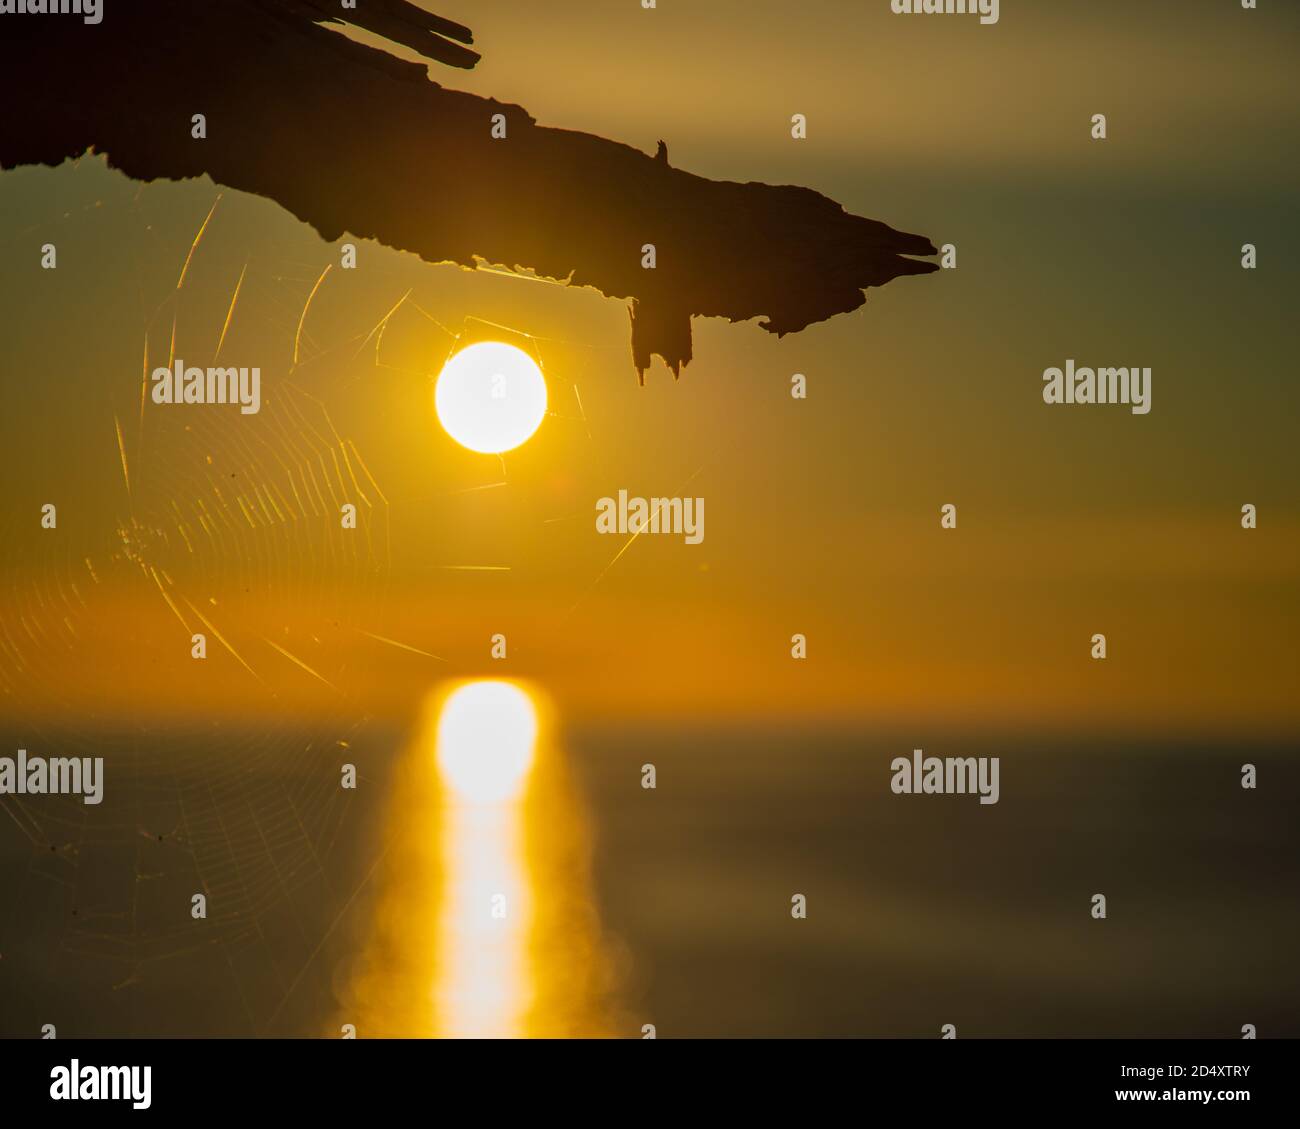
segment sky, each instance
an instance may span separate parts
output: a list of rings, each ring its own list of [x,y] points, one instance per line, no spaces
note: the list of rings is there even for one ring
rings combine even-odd
[[[1299,728],[1300,529],[1292,349],[1296,271],[1297,109],[1292,92],[1300,13],[1273,4],[1249,13],[1230,3],[1003,4],[1000,20],[890,15],[887,3],[558,4],[438,1],[425,6],[471,26],[484,59],[473,73],[432,67],[437,82],[523,105],[543,124],[593,132],[652,152],[662,138],[674,165],[708,177],[808,185],[858,213],[957,247],[957,267],[872,291],[864,308],[779,340],[751,324],[695,321],[695,359],[677,382],[658,364],[637,387],[624,305],[593,292],[436,265],[363,241],[356,272],[334,269],[307,302],[338,249],[272,203],[199,181],[140,185],[106,169],[101,159],[0,173],[0,301],[6,311],[5,489],[0,504],[0,710],[31,724],[333,714],[410,720],[436,679],[504,674],[535,680],[569,720],[918,725],[1293,737]],[[554,411],[530,443],[502,460],[458,449],[433,416],[432,379],[465,333],[519,342],[542,359]],[[257,416],[139,404],[142,369],[178,357],[262,366],[265,409]],[[643,537],[633,544],[595,532],[595,501],[618,492],[705,498],[705,540]],[[1043,404],[1041,373],[1066,362],[1152,368],[1152,411]],[[190,659],[190,631],[221,636],[204,664]],[[359,496],[360,529],[338,529],[337,503]],[[790,114],[807,115],[808,140],[791,140]],[[40,529],[40,506],[58,504],[58,529]],[[1240,269],[1244,242],[1258,245],[1259,269]],[[40,247],[57,244],[58,269],[40,270]],[[1107,114],[1107,140],[1089,138],[1092,114]],[[790,398],[791,374],[808,376],[807,400]],[[807,635],[808,659],[790,658],[792,634]],[[1106,661],[1089,658],[1095,632],[1107,634]],[[1240,528],[1244,503],[1258,507],[1258,529]],[[957,529],[939,528],[945,503],[957,506]],[[493,635],[506,635],[507,658],[491,658]]]

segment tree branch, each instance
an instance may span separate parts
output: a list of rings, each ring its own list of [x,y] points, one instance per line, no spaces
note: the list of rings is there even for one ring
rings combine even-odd
[[[443,88],[430,80],[424,68],[320,26],[344,11],[320,0],[136,0],[106,6],[104,23],[90,27],[71,17],[8,16],[0,46],[0,97],[10,109],[0,130],[0,166],[59,163],[93,148],[129,176],[142,180],[209,176],[219,184],[270,197],[332,241],[349,232],[437,261],[473,267],[479,259],[596,289],[631,305],[633,361],[642,376],[656,353],[677,373],[691,358],[691,317],[766,318],[761,327],[781,335],[862,305],[864,289],[938,268],[908,256],[937,254],[929,240],[847,212],[833,201],[807,188],[709,180],[672,167],[667,159],[585,133],[540,127],[523,108]],[[441,61],[470,66],[448,36],[469,43],[469,30],[394,0],[364,0],[348,19]],[[191,116],[206,115],[207,139],[191,137]],[[643,245],[656,245],[657,269],[642,269]],[[493,116],[506,119],[506,139],[492,138]]]

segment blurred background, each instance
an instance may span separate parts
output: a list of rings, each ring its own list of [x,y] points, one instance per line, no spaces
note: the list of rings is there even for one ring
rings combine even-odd
[[[676,384],[660,365],[637,387],[624,306],[594,293],[498,273],[437,266],[360,241],[357,268],[273,203],[199,182],[138,184],[98,159],[0,173],[0,298],[4,311],[0,596],[0,754],[105,756],[105,799],[0,797],[0,1034],[196,1034],[460,1034],[861,1035],[1091,1035],[1297,1033],[1300,843],[1296,823],[1300,521],[1291,297],[1295,296],[1299,11],[1212,3],[1005,6],[1000,21],[891,15],[886,4],[711,1],[687,6],[438,2],[426,6],[473,27],[483,63],[437,81],[526,106],[540,121],[625,141],[705,177],[809,185],[856,212],[957,247],[957,269],[872,291],[864,309],[778,341],[752,324],[695,321],[695,359]],[[517,679],[543,721],[525,793],[473,850],[449,836],[460,801],[435,772],[439,702],[468,679]],[[433,378],[460,341],[484,335],[522,345],[542,361],[552,412],[528,444],[499,458],[458,448],[433,415]],[[489,842],[528,909],[523,931],[484,942],[504,963],[447,972],[457,863]],[[142,377],[174,356],[201,367],[219,361],[262,368],[262,413],[142,402]],[[917,747],[937,756],[1002,756],[1001,803],[891,795],[889,761]],[[1065,363],[1152,367],[1152,413],[1044,406],[1041,371]],[[705,542],[597,535],[595,500],[616,493],[705,497]],[[507,963],[514,987],[466,1028],[433,999],[449,975],[499,991]],[[1091,114],[1108,115],[1109,140],[1089,140]],[[808,115],[808,141],[790,140],[790,114]],[[191,632],[208,634],[208,659],[190,658]],[[209,918],[190,918],[190,895],[204,890]],[[958,506],[958,529],[939,529],[942,504]],[[58,269],[40,270],[42,244],[58,246]],[[791,374],[808,376],[808,399],[790,398]],[[358,529],[340,528],[342,503],[358,506]],[[1096,892],[1110,900],[1106,922],[1088,916]],[[1259,247],[1258,270],[1240,269],[1245,242]],[[1107,634],[1108,658],[1089,658],[1093,633]],[[1245,762],[1259,768],[1258,790],[1239,787]],[[808,636],[808,659],[790,658],[793,633]]]

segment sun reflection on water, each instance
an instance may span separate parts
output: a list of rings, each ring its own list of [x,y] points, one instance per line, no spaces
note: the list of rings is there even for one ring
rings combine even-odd
[[[590,883],[588,823],[563,758],[551,739],[547,706],[537,689],[509,681],[475,680],[434,691],[426,701],[420,729],[395,773],[378,899],[365,947],[342,994],[341,1022],[354,1022],[360,1036],[516,1037],[611,1034],[611,959],[602,938]]]
[[[537,731],[537,712],[527,693],[508,682],[473,682],[455,689],[442,707],[437,730],[437,760],[445,791],[442,837],[447,876],[439,918],[438,969],[434,992],[436,1030],[450,1036],[514,1037],[524,1034],[524,1021],[532,1002],[532,978],[528,960],[531,902],[524,855],[523,798],[533,764]]]

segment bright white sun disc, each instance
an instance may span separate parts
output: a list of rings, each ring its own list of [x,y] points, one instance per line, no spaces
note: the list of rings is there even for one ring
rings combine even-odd
[[[441,425],[456,442],[475,452],[497,454],[518,447],[535,433],[545,416],[547,405],[546,382],[536,362],[520,348],[499,342],[478,342],[457,352],[445,363],[435,386],[435,407]]]
[[[538,727],[536,708],[527,693],[516,685],[502,681],[484,680],[467,683],[453,692],[442,707],[437,730],[437,759],[443,778],[461,799],[476,803],[503,803],[517,796],[522,789],[533,761]]]

